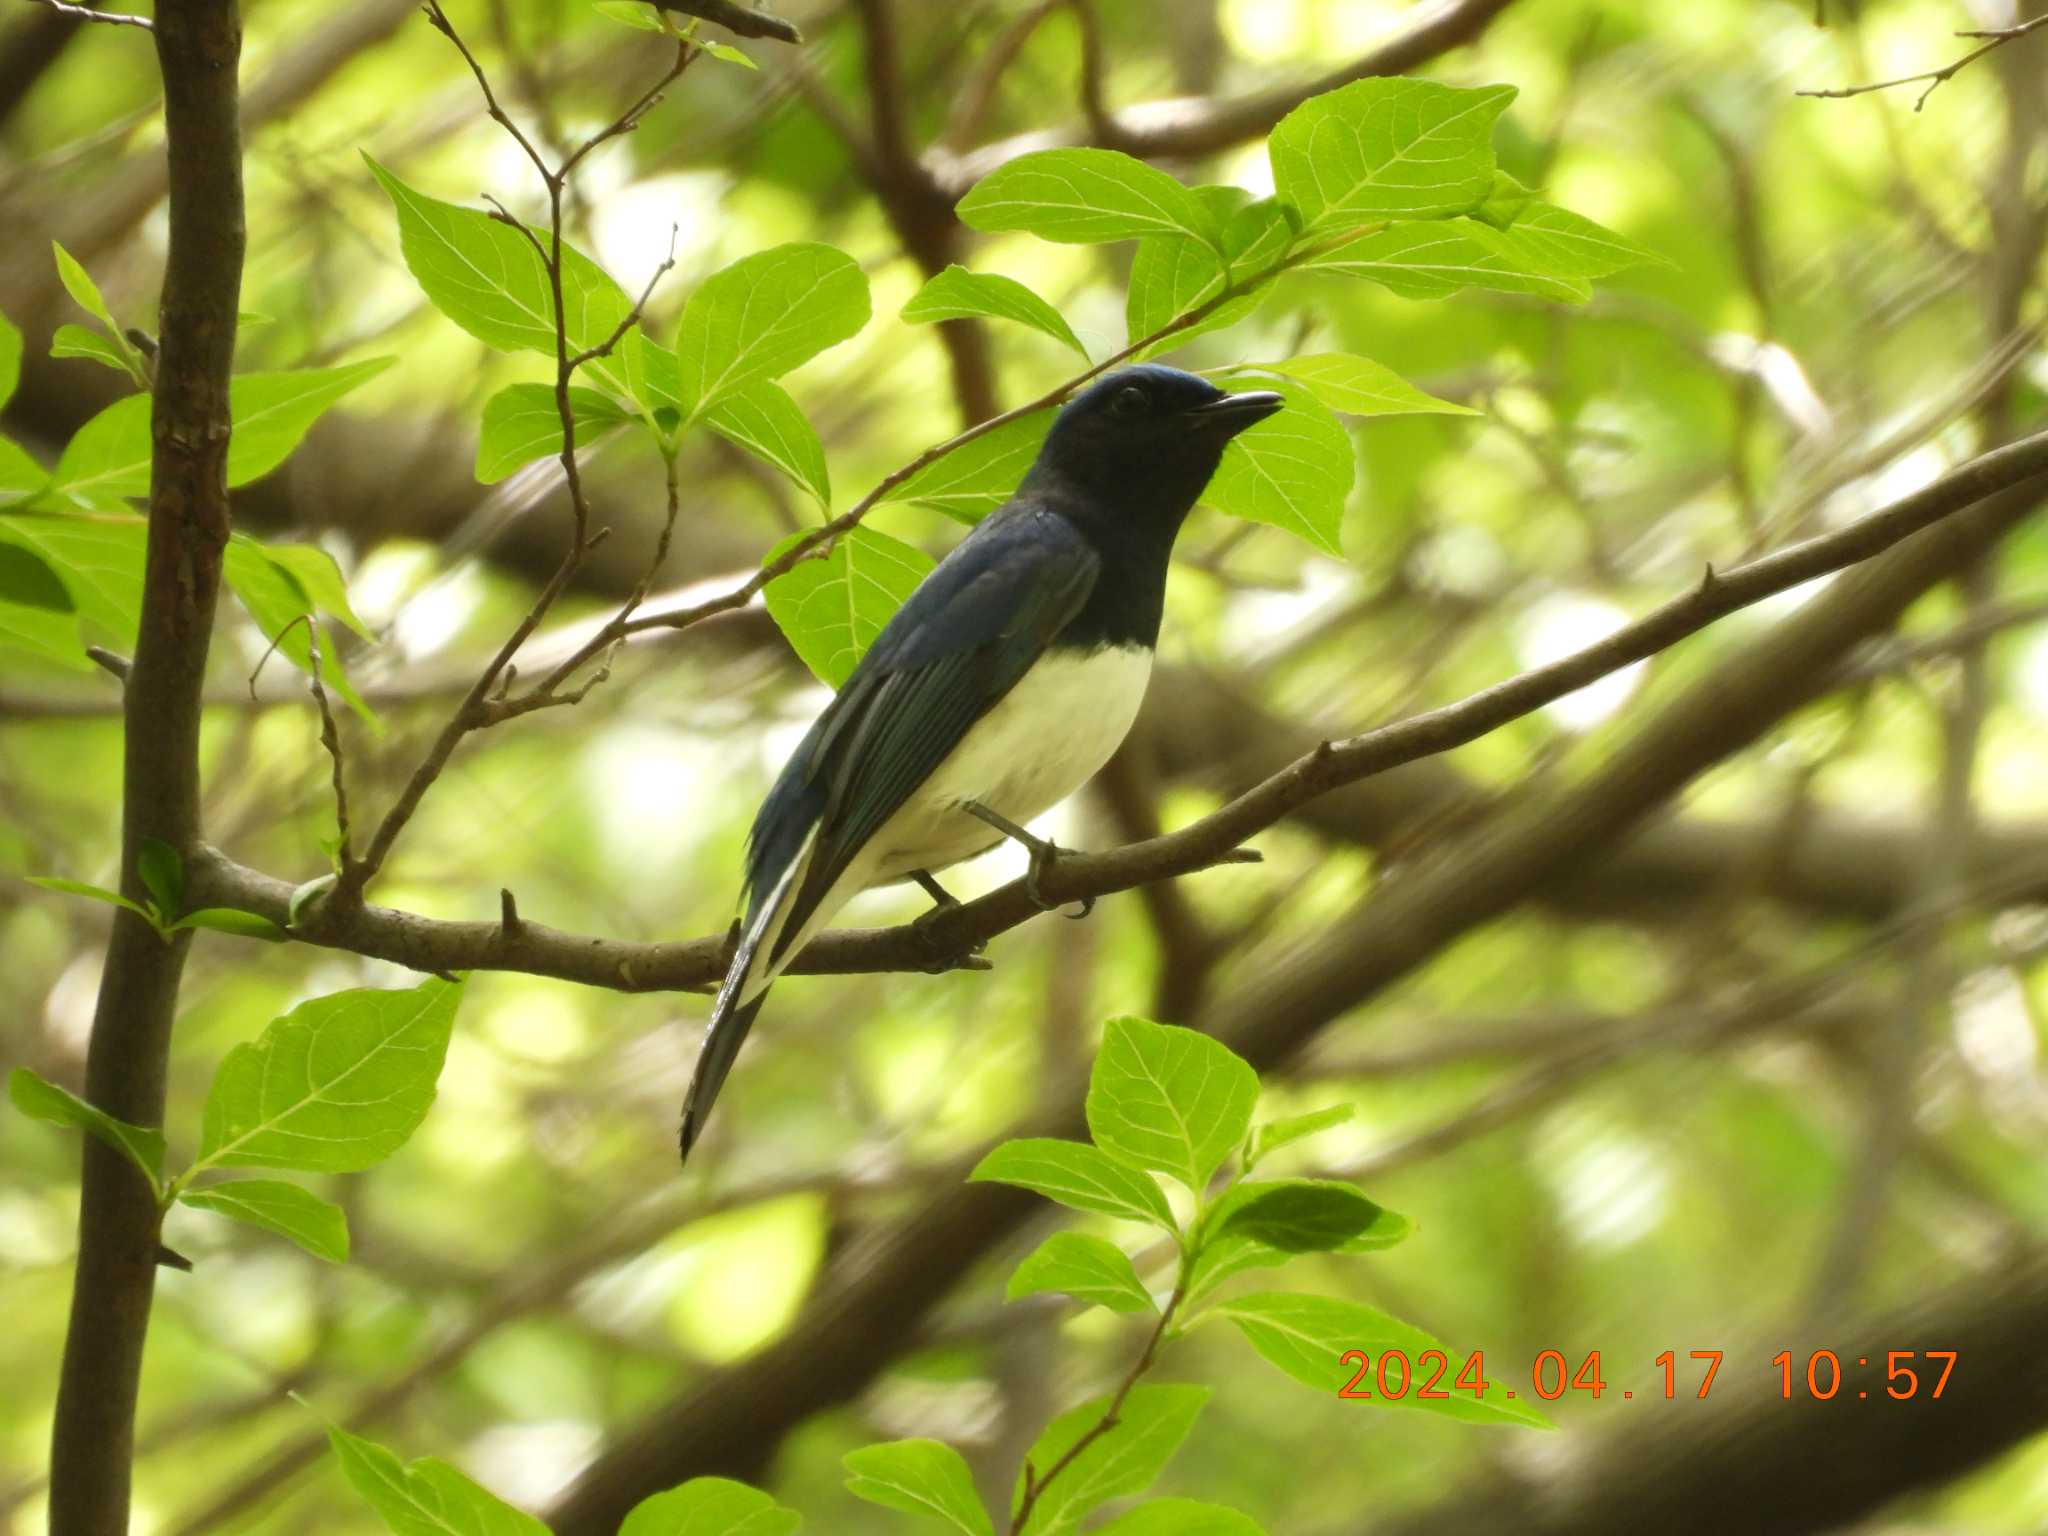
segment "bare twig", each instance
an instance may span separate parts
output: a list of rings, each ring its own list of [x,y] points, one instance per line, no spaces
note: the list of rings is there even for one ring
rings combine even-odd
[[[102,11],[86,6],[69,3],[65,0],[31,0],[58,14],[76,20],[134,27],[147,31],[154,31],[154,24],[149,18],[133,14]]]
[[[1926,87],[1915,101],[1914,110],[1918,112],[1935,90],[1972,62],[2048,24],[2048,15],[2005,28],[1957,31],[1957,38],[1981,40],[1980,45],[1943,67],[1906,76],[1843,88],[1798,90],[1795,95],[1814,98],[1843,99],[1925,81]]]

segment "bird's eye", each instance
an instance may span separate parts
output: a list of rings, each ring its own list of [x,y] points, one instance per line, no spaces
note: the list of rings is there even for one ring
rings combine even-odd
[[[1149,403],[1145,393],[1134,385],[1122,389],[1112,398],[1111,409],[1118,418],[1135,418],[1147,412]]]

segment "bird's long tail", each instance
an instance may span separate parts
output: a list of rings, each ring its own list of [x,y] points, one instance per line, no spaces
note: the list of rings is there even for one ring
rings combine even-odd
[[[686,1163],[737,1055],[766,998],[765,991],[743,1005],[726,1008],[727,994],[737,997],[737,966],[715,1006],[683,1104],[679,1144],[680,1159]]]
[[[815,833],[811,834],[761,902],[753,902],[725,980],[715,999],[683,1107],[679,1141],[680,1158],[685,1162],[700,1136],[709,1113],[766,998],[767,988],[778,967],[775,959],[789,913],[788,908],[801,885]]]

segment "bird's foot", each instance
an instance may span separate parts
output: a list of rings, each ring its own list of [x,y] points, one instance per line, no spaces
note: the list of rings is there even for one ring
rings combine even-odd
[[[1042,892],[1040,882],[1044,873],[1072,851],[1039,837],[980,802],[967,799],[961,802],[961,809],[1025,847],[1031,857],[1025,880],[1026,894],[1043,911],[1056,911],[1062,903],[1046,899]],[[1092,896],[1081,897],[1079,911],[1066,915],[1075,920],[1087,917],[1093,910],[1096,899]]]
[[[911,927],[919,942],[931,959],[924,969],[931,975],[959,969],[991,970],[993,965],[980,954],[985,945],[978,943],[963,951],[956,945],[947,943],[938,929],[945,915],[962,904],[941,886],[927,870],[911,871],[911,877],[933,901],[933,907],[912,921]]]

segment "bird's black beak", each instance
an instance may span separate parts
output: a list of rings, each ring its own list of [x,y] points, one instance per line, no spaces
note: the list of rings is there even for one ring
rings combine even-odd
[[[1226,395],[1187,412],[1190,422],[1200,430],[1221,432],[1226,436],[1233,436],[1278,411],[1284,404],[1284,397],[1273,391],[1253,391]]]

